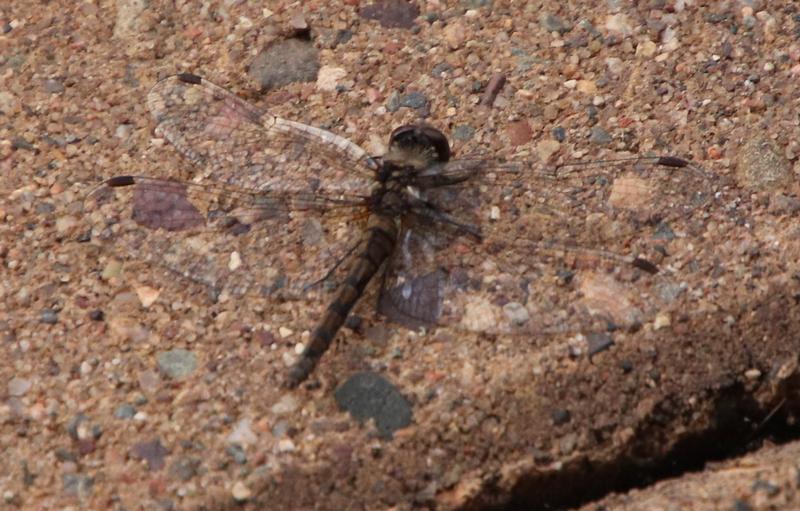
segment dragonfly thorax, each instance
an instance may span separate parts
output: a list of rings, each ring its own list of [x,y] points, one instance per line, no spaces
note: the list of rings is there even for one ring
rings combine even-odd
[[[416,188],[406,185],[400,181],[396,181],[392,180],[385,183],[374,191],[371,197],[374,211],[393,216],[400,216],[408,212],[411,208],[413,203],[419,200],[419,192]]]

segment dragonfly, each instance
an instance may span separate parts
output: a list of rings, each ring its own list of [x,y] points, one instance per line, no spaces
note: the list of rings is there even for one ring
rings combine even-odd
[[[157,81],[146,98],[157,132],[191,164],[195,178],[185,181],[139,175],[114,176],[104,181],[90,195],[97,225],[92,235],[135,258],[158,264],[221,295],[245,300],[251,295],[278,301],[301,300],[328,303],[303,349],[288,371],[285,382],[293,388],[310,377],[356,305],[366,294],[380,315],[407,328],[450,326],[468,331],[530,337],[568,332],[605,332],[639,325],[670,304],[681,284],[681,239],[691,233],[691,218],[713,201],[716,184],[710,175],[689,161],[673,156],[635,156],[548,166],[525,158],[508,161],[479,155],[456,158],[444,133],[425,123],[400,126],[391,133],[385,154],[375,157],[351,141],[329,131],[276,116],[197,75],[184,73]]]

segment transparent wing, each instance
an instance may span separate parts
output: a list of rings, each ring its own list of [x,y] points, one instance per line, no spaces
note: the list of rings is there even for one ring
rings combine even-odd
[[[280,118],[258,108],[213,83],[192,74],[180,74],[165,79],[157,83],[148,94],[147,103],[157,123],[156,131],[161,134],[198,168],[197,180],[204,179],[250,189],[298,191],[335,190],[366,194],[373,182],[376,164],[360,147],[346,139],[325,130]]]
[[[89,217],[94,227],[94,238],[109,242],[133,257],[160,265],[219,292],[226,292],[232,295],[255,294],[288,298],[306,297],[311,292],[326,291],[334,288],[342,277],[342,264],[361,238],[361,225],[367,218],[365,199],[355,196],[275,191],[250,191],[222,185],[204,185],[137,176],[120,176],[107,181],[91,194],[88,203]]]
[[[356,144],[327,131],[283,119],[253,106],[220,87],[192,74],[180,74],[160,81],[150,90],[147,100],[159,132],[196,167],[194,183],[181,183],[155,178],[124,176],[110,179],[92,194],[95,233],[134,257],[156,263],[221,292],[235,294],[256,293],[289,297],[307,296],[307,291],[334,287],[340,277],[343,262],[361,239],[360,224],[367,219],[366,200],[374,183],[375,162]]]
[[[687,290],[684,282],[691,267],[691,238],[702,233],[703,211],[721,200],[721,181],[677,158],[639,158],[562,166],[540,171],[525,162],[498,165],[482,160],[458,160],[429,171],[431,184],[443,175],[452,180],[465,179],[457,186],[433,187],[425,192],[430,207],[417,208],[406,220],[398,247],[386,273],[378,309],[391,319],[411,325],[448,324],[479,331],[538,333],[599,330],[634,325],[649,318]]]

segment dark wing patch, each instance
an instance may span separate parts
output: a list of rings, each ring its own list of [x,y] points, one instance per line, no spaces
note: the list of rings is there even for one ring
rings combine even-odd
[[[357,196],[279,192],[249,191],[227,186],[194,184],[140,176],[126,176],[125,179],[112,178],[90,195],[87,208],[98,237],[114,244],[133,257],[163,266],[192,280],[234,295],[251,294],[276,294],[288,298],[301,298],[326,283],[326,289],[335,287],[344,277],[342,262],[360,242],[368,214],[365,198]]]

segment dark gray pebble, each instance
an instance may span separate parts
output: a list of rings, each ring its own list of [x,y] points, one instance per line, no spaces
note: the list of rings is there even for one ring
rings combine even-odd
[[[571,30],[571,25],[558,16],[548,13],[543,13],[540,17],[540,23],[543,28],[549,32],[556,32],[563,34]]]
[[[599,145],[604,145],[608,144],[612,142],[612,138],[610,134],[600,126],[595,126],[591,129],[590,142]]]
[[[428,101],[426,97],[423,93],[416,91],[406,94],[400,98],[400,106],[405,107],[416,109],[420,109],[426,106]]]
[[[373,418],[380,436],[386,439],[391,439],[393,432],[410,424],[412,417],[412,412],[409,402],[402,395],[395,386],[379,374],[368,372],[354,374],[335,391],[335,399],[340,408],[347,411],[361,422]]]
[[[250,65],[248,73],[250,77],[260,84],[263,91],[282,87],[295,82],[308,82],[316,80],[320,66],[318,58],[318,51],[311,42],[293,38],[276,42],[258,54]]]
[[[456,140],[463,141],[467,141],[473,138],[475,133],[475,129],[470,126],[466,125],[459,125],[454,128],[453,132],[453,136]]]
[[[554,425],[559,426],[567,423],[571,420],[571,415],[569,411],[565,409],[558,409],[553,411],[551,415]]]
[[[243,465],[247,463],[247,456],[245,452],[242,447],[237,444],[231,444],[226,448],[226,452],[234,461],[236,464]]]
[[[606,332],[592,332],[587,335],[588,352],[589,358],[610,348],[614,343],[613,338]]]
[[[58,314],[55,310],[51,309],[43,309],[40,314],[40,322],[47,324],[55,324],[58,320]]]
[[[409,2],[405,0],[376,0],[375,2],[360,9],[359,14],[362,18],[372,20],[377,20],[383,28],[400,28],[411,29],[415,24],[415,20],[421,12],[415,2]]]
[[[132,405],[126,404],[122,404],[114,411],[114,416],[119,419],[131,419],[136,413],[136,409]]]

